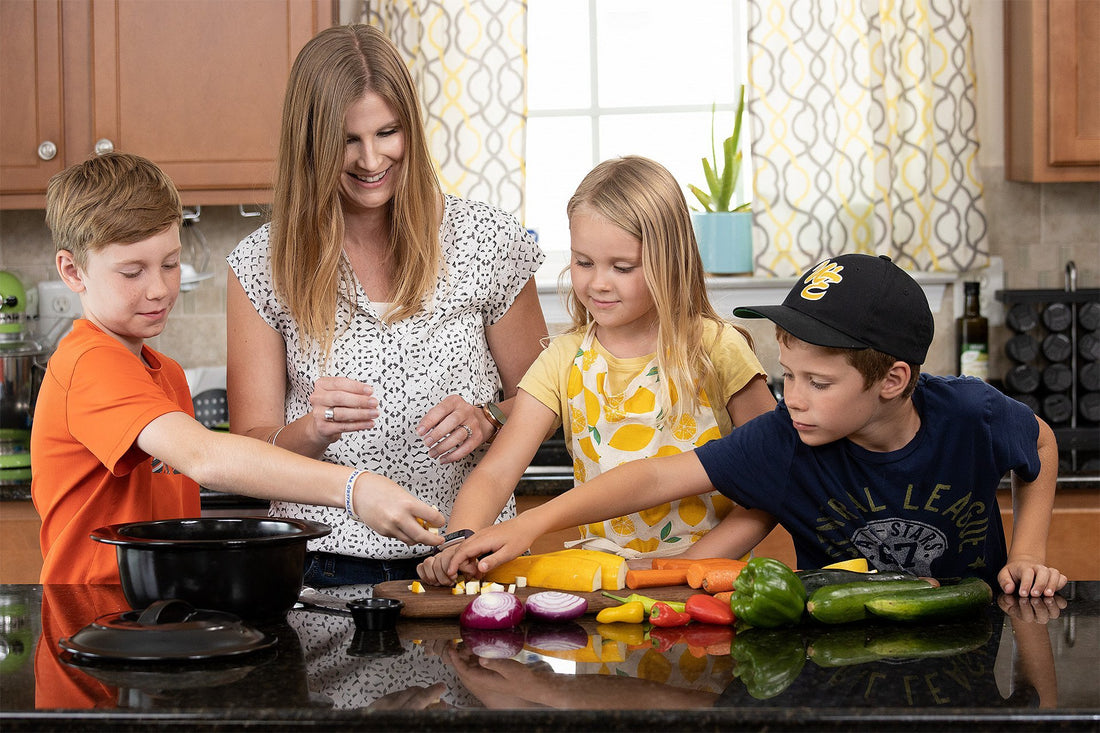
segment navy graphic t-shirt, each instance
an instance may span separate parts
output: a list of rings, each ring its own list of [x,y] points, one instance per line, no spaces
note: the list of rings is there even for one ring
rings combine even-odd
[[[842,559],[865,557],[872,569],[898,570],[945,579],[977,575],[996,587],[996,576],[1008,558],[996,495],[998,482],[1010,470],[1027,482],[1036,479],[1040,466],[1037,448],[1038,424],[1031,410],[978,379],[921,375],[912,399],[922,421],[917,436],[901,450],[886,453],[868,451],[845,439],[813,448],[801,442],[784,405],[695,451],[714,486],[741,505],[771,512],[793,537],[799,568],[817,568]]]

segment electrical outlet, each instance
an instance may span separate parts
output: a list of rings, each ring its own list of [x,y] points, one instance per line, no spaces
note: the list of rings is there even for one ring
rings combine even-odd
[[[38,284],[38,313],[40,318],[76,318],[83,314],[78,294],[71,291],[64,283],[57,281],[46,281]]]

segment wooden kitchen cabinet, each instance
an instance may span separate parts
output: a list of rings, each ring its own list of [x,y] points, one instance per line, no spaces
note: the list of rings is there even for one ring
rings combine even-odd
[[[1100,181],[1100,3],[1093,0],[1011,0],[1005,4],[1005,39],[1006,177],[1011,180],[1041,182],[1076,181]]]
[[[297,51],[318,31],[334,23],[333,0],[181,0],[170,2],[132,0],[5,0],[0,6],[0,208],[43,208],[45,187],[50,175],[104,147],[144,155],[159,164],[180,188],[185,205],[269,202],[285,83]],[[48,141],[57,149],[54,158],[44,161],[39,146]]]

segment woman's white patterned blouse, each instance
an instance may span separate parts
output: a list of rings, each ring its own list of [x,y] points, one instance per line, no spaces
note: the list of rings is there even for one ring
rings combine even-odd
[[[480,449],[456,463],[441,464],[431,458],[414,429],[425,413],[445,397],[455,392],[473,404],[495,399],[500,386],[499,374],[487,344],[486,327],[501,319],[545,258],[538,246],[512,215],[483,203],[446,196],[440,239],[445,263],[428,306],[416,315],[387,325],[380,318],[380,304],[371,303],[357,281],[355,294],[340,299],[337,311],[338,330],[327,365],[321,364],[321,345],[311,339],[305,346],[287,308],[274,295],[269,257],[269,228],[266,224],[243,240],[226,258],[260,316],[283,336],[286,346],[287,391],[284,416],[288,423],[307,413],[314,382],[321,376],[343,376],[372,384],[380,401],[381,416],[372,430],[347,433],[326,450],[323,460],[366,469],[385,475],[449,516],[455,494],[484,451]],[[409,547],[398,540],[384,537],[348,517],[342,509],[273,501],[271,516],[296,517],[322,522],[334,528],[330,535],[310,543],[310,550],[379,559],[409,558],[428,554],[425,546]],[[505,519],[515,515],[513,499],[501,514]]]

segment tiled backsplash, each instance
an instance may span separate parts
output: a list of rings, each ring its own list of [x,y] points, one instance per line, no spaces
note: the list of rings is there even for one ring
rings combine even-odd
[[[1079,287],[1100,287],[1100,183],[1036,184],[1005,181],[1001,168],[983,168],[989,230],[988,243],[990,254],[1003,258],[1006,289],[1062,288],[1066,261],[1076,261]],[[210,268],[215,275],[190,292],[182,293],[165,332],[151,344],[177,359],[185,368],[225,364],[225,285],[227,268],[225,257],[239,241],[263,222],[262,218],[243,218],[236,207],[203,207],[199,225],[210,248]],[[29,287],[44,279],[58,279],[53,266],[53,249],[42,211],[4,211],[0,211],[0,268],[15,273]],[[936,315],[937,336],[926,369],[933,373],[949,373],[954,369],[953,294],[948,293]],[[751,329],[757,340],[762,363],[771,371],[775,364],[774,338],[768,325],[754,324]],[[1001,353],[1006,329],[992,328],[993,374],[1001,374],[1008,363]]]

